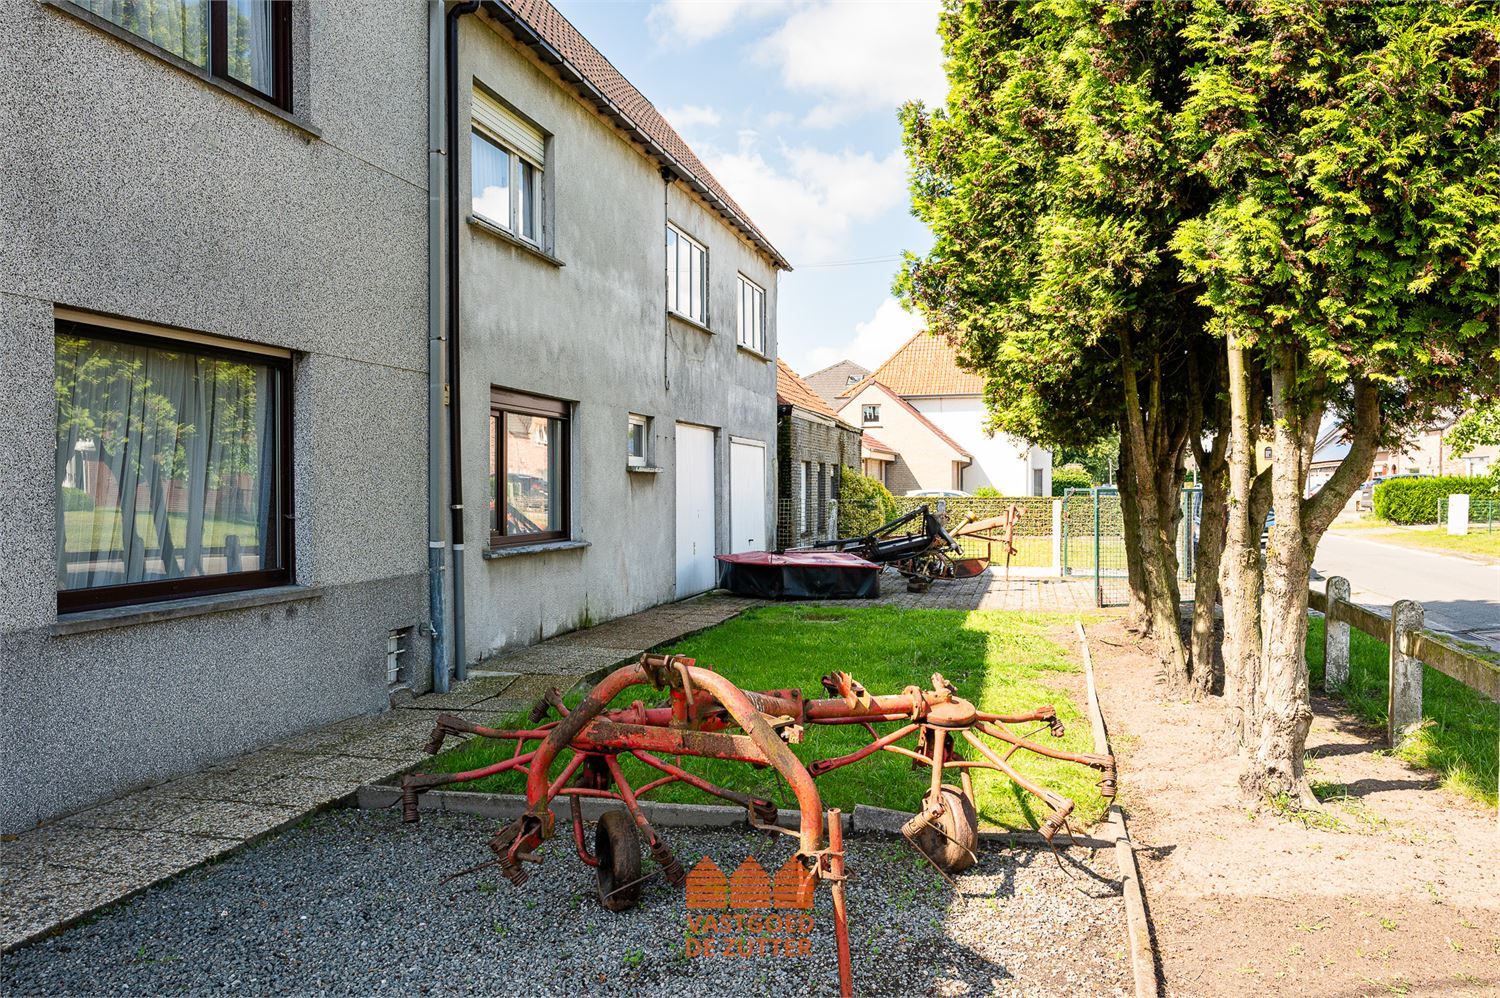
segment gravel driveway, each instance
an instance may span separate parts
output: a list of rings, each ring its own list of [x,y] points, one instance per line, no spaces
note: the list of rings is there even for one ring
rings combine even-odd
[[[818,890],[811,956],[691,957],[686,956],[683,894],[653,879],[638,909],[617,916],[599,908],[590,872],[572,854],[565,824],[527,885],[516,890],[492,868],[442,884],[441,877],[488,858],[489,822],[455,815],[425,815],[420,827],[403,826],[395,812],[329,812],[223,863],[193,871],[63,934],[0,957],[0,991],[7,993],[155,994],[192,992],[597,994],[826,993],[837,990],[828,890]],[[859,994],[1125,994],[1130,982],[1123,918],[1111,856],[1074,847],[1062,869],[1046,850],[985,848],[980,864],[950,887],[900,840],[861,838],[848,840],[849,903],[856,989]],[[794,838],[737,832],[673,831],[668,837],[686,867],[705,855],[730,872],[751,852],[773,873],[793,850]]]

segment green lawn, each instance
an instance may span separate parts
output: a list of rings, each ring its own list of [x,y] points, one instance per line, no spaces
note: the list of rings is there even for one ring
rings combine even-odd
[[[1444,787],[1492,807],[1497,804],[1497,740],[1500,736],[1500,706],[1458,682],[1430,668],[1423,667],[1423,726],[1396,751],[1397,756],[1413,765],[1440,772]],[[1351,710],[1364,721],[1383,728],[1387,721],[1388,645],[1351,627],[1350,679],[1342,695]],[[1320,616],[1309,620],[1308,661],[1312,687],[1322,689],[1324,667],[1323,656],[1324,622]]]
[[[1403,528],[1390,533],[1383,533],[1374,538],[1382,542],[1459,553],[1491,561],[1500,561],[1500,531],[1486,532],[1481,524],[1477,533],[1472,526],[1469,534],[1461,536],[1448,535],[1445,528]]]
[[[783,605],[759,608],[665,649],[711,665],[745,689],[800,687],[811,697],[825,697],[818,679],[830,670],[849,670],[872,693],[896,693],[912,683],[928,688],[932,672],[941,672],[967,698],[994,712],[1019,712],[1052,702],[1067,726],[1067,736],[1054,742],[1044,731],[1034,737],[1048,744],[1090,752],[1091,740],[1087,718],[1063,691],[1046,684],[1046,678],[1080,671],[1068,652],[1046,636],[1049,630],[1072,619],[1064,615]],[[825,805],[850,809],[858,803],[915,811],[927,786],[929,770],[913,771],[910,759],[882,752],[823,776],[818,781]],[[1074,826],[1093,824],[1106,808],[1096,789],[1098,772],[1020,752],[1011,760],[1018,770],[1076,801]],[[1007,778],[978,771],[976,784],[980,816],[985,823],[1012,828],[1034,827],[1047,816],[1047,807],[1014,787]],[[784,808],[796,805],[774,771],[718,761],[685,758],[684,767],[719,784],[773,800]],[[806,761],[847,754],[870,740],[860,726],[811,726],[796,753]],[[428,769],[450,773],[478,767],[508,756],[509,746],[475,738],[437,757]],[[517,793],[524,787],[521,776],[505,774],[455,788]],[[716,801],[679,783],[655,792],[652,799],[687,802]],[[627,758],[624,766],[636,787],[657,773]],[[636,698],[657,701],[648,689],[635,687],[620,698],[621,706]]]
[[[73,552],[111,550],[120,546],[121,514],[119,508],[101,508],[95,511],[77,510],[64,512],[66,550]],[[210,519],[204,520],[204,546],[221,548],[227,535],[238,534],[243,545],[252,546],[258,543],[258,526],[254,521]],[[168,513],[168,530],[175,546],[181,548],[186,544],[187,515],[183,513]],[[138,511],[136,515],[137,531],[152,546],[155,541],[155,527],[148,512]]]

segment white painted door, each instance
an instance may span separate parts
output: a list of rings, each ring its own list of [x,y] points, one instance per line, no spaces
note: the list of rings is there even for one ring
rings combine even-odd
[[[731,524],[730,553],[766,550],[766,498],[765,481],[766,449],[763,443],[735,439],[731,441],[730,456]]]
[[[715,490],[714,431],[708,428],[678,422],[676,429],[676,596],[682,598],[712,589],[716,585],[715,540]]]

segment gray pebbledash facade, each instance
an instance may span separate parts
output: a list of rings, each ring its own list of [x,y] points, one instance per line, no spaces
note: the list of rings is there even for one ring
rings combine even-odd
[[[741,496],[761,447],[761,536],[768,532],[775,485],[775,293],[782,261],[641,96],[620,79],[599,80],[601,59],[547,3],[492,4],[458,19],[457,185],[460,381],[452,387],[462,415],[464,662],[455,662],[450,530],[429,530],[430,471],[447,514],[446,456],[429,448],[429,405],[448,368],[431,369],[430,336],[451,337],[439,281],[429,132],[446,7],[390,0],[350,7],[316,3],[266,4],[265,44],[277,59],[224,64],[205,36],[143,37],[105,3],[25,0],[0,6],[0,358],[0,832],[9,832],[332,721],[386,710],[394,690],[425,691],[452,672],[525,643],[697,592],[702,545],[729,551],[756,517]],[[702,252],[702,301],[668,311],[665,232],[669,223]],[[510,158],[512,216],[499,220],[495,189],[473,185],[472,149],[485,148],[491,181],[501,152]],[[746,287],[761,288],[765,320],[750,345],[741,344]],[[441,551],[446,614],[432,618],[430,551]],[[535,185],[529,233],[517,184]],[[678,461],[678,440],[692,442],[695,461]]]

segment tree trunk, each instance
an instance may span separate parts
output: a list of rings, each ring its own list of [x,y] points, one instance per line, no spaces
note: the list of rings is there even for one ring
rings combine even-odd
[[[1126,629],[1140,637],[1149,637],[1151,633],[1150,595],[1147,588],[1144,566],[1144,547],[1142,543],[1139,512],[1133,474],[1126,472],[1130,466],[1128,432],[1122,417],[1120,449],[1120,472],[1117,479],[1122,521],[1123,543],[1125,550],[1128,590],[1128,602],[1125,620]]]
[[[1170,526],[1163,523],[1162,475],[1164,468],[1170,472],[1180,462],[1183,434],[1170,441],[1163,431],[1159,384],[1153,379],[1149,414],[1151,437],[1158,446],[1153,449],[1147,439],[1147,413],[1143,413],[1137,376],[1130,357],[1128,333],[1121,331],[1125,421],[1129,459],[1128,468],[1122,466],[1122,479],[1132,477],[1139,521],[1142,560],[1152,633],[1168,687],[1176,694],[1188,689],[1187,650],[1179,627],[1175,561],[1172,544],[1163,542]]]
[[[1260,594],[1262,583],[1259,543],[1259,520],[1252,525],[1252,490],[1256,478],[1254,454],[1258,421],[1251,416],[1256,385],[1247,368],[1244,350],[1230,336],[1227,349],[1230,416],[1227,468],[1226,538],[1220,576],[1224,621],[1223,657],[1224,663],[1224,699],[1228,708],[1227,738],[1232,751],[1247,745],[1256,712],[1256,692],[1259,683],[1261,650]]]
[[[1194,605],[1191,642],[1192,677],[1195,687],[1205,696],[1223,688],[1223,661],[1216,653],[1219,643],[1216,636],[1215,611],[1219,596],[1219,571],[1225,548],[1228,510],[1225,451],[1227,432],[1221,429],[1213,447],[1200,463],[1201,499],[1198,529],[1195,548]]]

